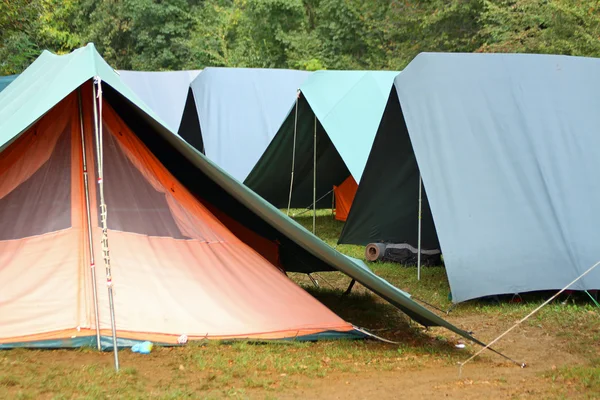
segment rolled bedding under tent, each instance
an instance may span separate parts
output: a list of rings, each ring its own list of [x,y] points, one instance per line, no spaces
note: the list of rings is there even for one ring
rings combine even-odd
[[[393,262],[401,264],[405,266],[416,266],[418,262],[419,249],[416,248],[407,243],[393,244],[395,243],[370,243],[365,248],[365,257],[367,261],[374,262],[380,261],[383,262]],[[420,261],[422,266],[434,266],[441,265],[442,261],[441,256],[441,251],[438,249],[428,249],[430,250],[420,249],[421,259]]]

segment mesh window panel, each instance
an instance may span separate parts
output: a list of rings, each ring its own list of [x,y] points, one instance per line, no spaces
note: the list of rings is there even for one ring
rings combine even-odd
[[[181,232],[177,226],[169,208],[165,195],[155,190],[152,186],[129,160],[120,147],[115,137],[109,133],[109,129],[105,126],[103,133],[104,142],[103,146],[104,156],[104,191],[108,212],[108,229],[161,237],[171,237],[179,239],[188,239]]]
[[[0,240],[11,240],[38,235],[69,228],[71,223],[71,145],[70,124],[67,124],[56,145],[50,157],[35,173],[0,200]],[[24,153],[22,157],[27,158],[28,154]]]

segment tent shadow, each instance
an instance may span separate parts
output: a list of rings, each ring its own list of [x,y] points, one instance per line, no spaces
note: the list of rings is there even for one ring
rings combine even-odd
[[[391,344],[380,342],[383,346],[393,348],[399,347],[410,348],[419,353],[459,354],[453,343],[429,333],[393,306],[378,300],[368,292],[352,292],[348,295],[343,295],[344,290],[311,287],[305,286],[305,290],[343,319],[375,335],[399,344]],[[464,356],[464,350],[459,353]]]

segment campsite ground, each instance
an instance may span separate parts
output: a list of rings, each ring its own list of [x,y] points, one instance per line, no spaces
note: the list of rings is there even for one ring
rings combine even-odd
[[[391,307],[356,284],[351,295],[343,299],[339,297],[350,281],[338,273],[316,274],[322,288],[316,290],[305,276],[292,277],[346,320],[399,344],[392,344],[375,341],[327,341],[315,343],[196,343],[180,348],[158,348],[147,356],[121,351],[122,371],[118,374],[113,373],[111,353],[102,354],[89,349],[48,351],[15,350],[0,352],[0,398],[62,399],[81,398],[235,398],[284,399],[288,398],[381,399],[441,397],[467,399],[492,398],[600,398],[600,309],[583,296],[563,296],[500,341],[494,348],[529,366],[523,369],[487,351],[459,371],[458,363],[467,359],[478,347],[467,342],[464,350],[455,346],[463,340],[458,336],[439,327],[425,331]],[[466,302],[457,307],[446,317],[453,323],[474,333],[481,340],[490,341],[540,304],[546,297],[542,295],[531,295],[519,303],[510,302],[510,297],[499,302]],[[445,310],[450,307],[449,290],[444,269],[440,267],[424,269],[421,282],[417,282],[415,269],[389,264],[372,264],[376,273],[420,299]],[[342,226],[324,211],[318,216],[317,234],[333,246]],[[362,257],[362,248],[355,246],[338,246],[339,250],[356,257]],[[307,227],[313,222],[309,214],[296,218]]]

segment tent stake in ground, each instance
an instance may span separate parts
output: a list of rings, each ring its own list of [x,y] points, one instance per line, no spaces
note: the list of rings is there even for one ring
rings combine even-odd
[[[100,201],[100,205],[102,229],[102,247],[103,255],[106,271],[111,324],[115,370],[119,371],[119,364],[117,340],[114,306],[112,275],[110,261],[110,255],[108,243],[107,209],[104,196],[103,167],[103,141],[102,132],[103,128],[102,117],[102,94],[101,79],[97,76],[94,80],[96,85],[93,86],[93,91],[95,130],[97,158],[98,174],[98,186]]]
[[[93,291],[94,310],[95,314],[96,331],[97,349],[101,351],[100,321],[99,317],[97,288],[93,240],[91,222],[91,215],[89,195],[89,179],[87,165],[86,147],[83,120],[83,116],[81,94],[81,89],[78,89],[78,98],[79,118],[81,135],[82,151],[82,167],[84,182],[84,186],[86,206],[87,221],[88,239],[91,278]]]

